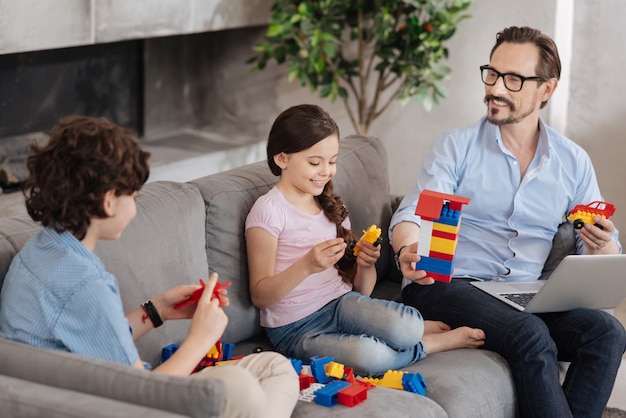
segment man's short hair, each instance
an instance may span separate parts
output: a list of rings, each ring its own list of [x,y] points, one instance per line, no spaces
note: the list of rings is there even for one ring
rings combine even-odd
[[[539,49],[540,59],[536,71],[538,76],[546,80],[553,78],[559,79],[561,71],[561,63],[557,47],[554,41],[549,37],[538,30],[528,27],[521,27],[513,26],[504,29],[496,35],[496,42],[490,53],[490,59],[496,50],[503,42],[522,44],[523,43],[532,43]]]

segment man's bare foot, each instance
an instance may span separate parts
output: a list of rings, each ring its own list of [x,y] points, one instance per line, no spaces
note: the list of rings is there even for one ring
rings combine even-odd
[[[439,321],[425,320],[424,323],[424,334],[434,334],[446,332],[451,330],[450,326],[443,322]]]
[[[425,350],[428,355],[459,348],[477,348],[484,345],[485,334],[482,330],[464,326],[445,332],[430,334],[425,333],[422,339],[425,347]]]

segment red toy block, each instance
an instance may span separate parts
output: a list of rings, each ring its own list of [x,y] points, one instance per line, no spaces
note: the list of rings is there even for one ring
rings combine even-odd
[[[337,395],[337,399],[338,403],[350,407],[352,407],[362,402],[367,399],[367,388],[362,385],[354,385],[354,384],[339,391]]]
[[[427,190],[423,190],[421,193],[416,207],[415,214],[426,220],[431,220],[435,221],[440,218],[442,209],[444,202],[449,202],[449,208],[461,212],[463,204],[468,204],[471,199],[464,197]]]
[[[190,298],[174,306],[174,309],[180,309],[187,306],[198,302],[204,290],[205,284],[203,280],[199,279],[201,287],[193,292]],[[217,297],[219,300],[220,296],[220,292],[219,294],[220,289],[224,289],[229,287],[232,283],[231,280],[223,283],[217,282],[214,288],[212,298]]]
[[[313,376],[304,374],[300,374],[299,376],[299,380],[300,388],[301,391],[308,388],[313,383],[315,383],[315,379]]]
[[[452,240],[453,241],[457,239],[457,234],[452,233],[439,230],[433,229],[432,233],[432,237],[436,237],[444,239]]]

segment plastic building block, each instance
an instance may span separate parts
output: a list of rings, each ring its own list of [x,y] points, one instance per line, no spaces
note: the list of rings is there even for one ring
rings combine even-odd
[[[351,385],[349,384],[351,383],[340,380],[336,380],[327,384],[327,385],[315,392],[314,397],[314,401],[319,404],[324,406],[331,407],[337,404],[338,402],[337,396],[339,391]]]
[[[204,290],[205,284],[203,280],[199,278],[200,285],[201,287],[193,292],[190,298],[174,306],[174,309],[180,309],[187,306],[198,302]],[[229,287],[232,283],[231,280],[223,283],[217,282],[214,288],[212,297],[220,298],[220,292],[219,294],[220,289],[224,289]]]
[[[426,220],[436,220],[440,218],[444,204],[448,204],[447,210],[458,211],[462,211],[462,205],[470,202],[470,198],[463,197],[427,190],[423,190],[420,195],[416,209],[415,214]]]
[[[297,359],[291,358],[289,358],[296,372],[296,374],[300,375],[302,371],[302,361]]]
[[[572,222],[575,229],[581,229],[586,224],[590,224],[594,223],[592,219],[596,216],[606,219],[609,219],[615,212],[615,207],[612,203],[599,201],[594,201],[586,205],[579,204],[574,207],[570,212],[567,219]],[[602,228],[599,224],[594,224],[599,227]]]
[[[402,381],[402,377],[405,372],[399,371],[395,371],[389,370],[384,374],[383,378],[364,378],[363,381],[372,384],[376,386],[382,386],[394,389],[403,390]]]
[[[371,378],[365,378],[364,382],[379,386],[383,386],[389,388],[408,391],[425,396],[427,386],[421,374],[419,373],[408,373],[401,371],[388,370],[381,379]]]
[[[405,390],[413,393],[417,393],[423,396],[426,396],[426,390],[427,386],[425,381],[423,377],[420,373],[405,373],[402,379],[402,384]]]
[[[339,391],[337,395],[337,400],[339,404],[347,406],[352,407],[362,402],[367,399],[367,394],[368,388],[364,385],[357,384],[353,384]]]
[[[221,360],[223,361],[232,359],[232,353],[235,345],[231,343],[222,343],[222,353]]]
[[[211,360],[218,361],[222,359],[222,346],[220,341],[218,340],[214,346],[207,352],[206,357],[206,358]]]
[[[414,269],[426,271],[429,276],[438,281],[450,283],[454,265],[453,261],[458,241],[458,231],[460,227],[462,206],[469,203],[471,199],[463,197],[427,190],[422,190],[416,207],[415,214],[421,217],[420,240],[418,247],[418,253],[421,258]]]
[[[345,367],[344,368],[344,380],[349,382],[352,383],[356,382],[356,379],[354,375],[353,368]]]
[[[436,273],[444,275],[451,275],[453,270],[453,262],[448,261],[435,258],[425,257],[422,256],[419,262],[417,262],[415,268],[418,270],[424,270],[430,273]]]
[[[316,381],[323,384],[330,382],[335,379],[326,375],[325,365],[333,361],[333,357],[321,357],[315,356],[310,358],[310,365],[312,374]]]
[[[337,379],[342,379],[344,375],[344,365],[333,361],[324,365],[325,374],[329,377],[333,377]]]
[[[306,402],[312,402],[314,398],[314,394],[320,389],[324,387],[324,385],[319,383],[312,383],[310,386],[305,389],[301,390],[299,397],[299,400]]]
[[[179,345],[175,344],[170,344],[162,349],[161,359],[161,363],[162,363],[171,357],[171,356],[179,347]]]
[[[299,377],[300,390],[302,391],[302,390],[306,389],[316,382],[314,377],[310,375],[304,374],[300,374]]]
[[[381,228],[379,228],[373,223],[367,230],[363,230],[363,234],[357,243],[365,241],[370,243],[376,246],[380,244],[382,240],[381,236],[382,232]],[[353,255],[357,256],[360,250],[360,249],[355,243],[353,246]]]
[[[431,251],[439,252],[447,254],[453,254],[455,253],[457,241],[455,240],[439,238],[434,236],[431,239],[431,245],[430,247]]]

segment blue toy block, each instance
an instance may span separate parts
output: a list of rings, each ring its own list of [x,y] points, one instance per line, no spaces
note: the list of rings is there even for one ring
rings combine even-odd
[[[458,226],[460,221],[461,211],[452,209],[447,205],[443,205],[441,213],[440,218],[435,221],[437,222],[448,225],[454,226]]]
[[[224,361],[230,360],[232,356],[232,354],[235,344],[229,343],[222,343],[222,356],[221,360]]]
[[[410,392],[419,394],[426,397],[426,389],[427,385],[421,373],[405,373],[402,379],[403,389]]]
[[[331,407],[338,403],[338,392],[347,387],[351,385],[350,383],[342,380],[336,380],[329,383],[324,387],[320,389],[315,392],[314,401],[319,404],[324,406]]]
[[[161,359],[161,363],[165,362],[166,360],[170,358],[173,353],[179,348],[179,345],[175,344],[170,344],[162,349]]]
[[[297,359],[291,358],[289,358],[295,370],[297,375],[300,375],[302,371],[302,361]]]
[[[436,273],[449,276],[452,275],[454,264],[454,262],[449,261],[431,257],[421,256],[421,260],[415,264],[415,270],[423,270],[429,272]]]
[[[324,366],[332,361],[333,361],[333,357],[321,357],[315,356],[310,358],[310,362],[311,372],[316,381],[323,384],[333,381],[335,379],[326,375],[325,368]]]

